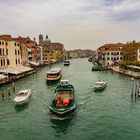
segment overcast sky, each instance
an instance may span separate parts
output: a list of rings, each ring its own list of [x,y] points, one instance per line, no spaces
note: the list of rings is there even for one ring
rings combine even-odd
[[[96,49],[102,45],[109,43],[125,43],[132,40],[140,41],[140,0],[0,0],[0,34],[10,34],[15,37],[19,36],[19,35],[24,37],[28,36],[31,38],[35,37],[38,41],[38,36],[40,33],[44,35],[48,35],[52,42],[59,42],[64,44],[65,49],[69,50],[74,49]]]

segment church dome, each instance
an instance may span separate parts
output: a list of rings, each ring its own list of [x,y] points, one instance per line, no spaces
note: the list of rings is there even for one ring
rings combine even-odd
[[[48,35],[46,35],[46,37],[44,41],[44,44],[48,44],[52,42],[51,41],[48,37]]]

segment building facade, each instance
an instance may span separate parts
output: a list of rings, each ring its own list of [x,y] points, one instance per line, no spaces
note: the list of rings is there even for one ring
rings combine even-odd
[[[119,63],[119,62],[123,61],[123,50],[124,44],[120,43],[116,44],[107,44],[102,46],[97,49],[98,55],[99,60],[101,60],[105,63],[104,64],[113,66],[114,65],[118,65]]]
[[[0,36],[1,46],[0,44],[1,48],[0,46],[1,50],[1,54],[0,56],[1,58],[0,63],[1,61],[0,66],[1,68],[12,67],[22,66],[21,65],[21,53],[20,46],[20,42],[14,40],[11,36],[12,35],[2,35]]]

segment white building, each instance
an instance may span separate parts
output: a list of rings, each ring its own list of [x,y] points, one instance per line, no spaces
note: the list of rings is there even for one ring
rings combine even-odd
[[[117,47],[111,47],[106,51],[105,52],[105,57],[104,55],[106,65],[111,65],[109,66],[117,65],[119,65],[117,64],[123,60],[123,56],[121,48]]]

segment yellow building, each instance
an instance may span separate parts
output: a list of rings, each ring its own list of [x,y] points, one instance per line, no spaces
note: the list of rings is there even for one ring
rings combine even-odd
[[[0,69],[8,67],[7,66],[7,56],[6,51],[7,41],[6,41],[2,38],[0,36]]]
[[[1,44],[1,50],[3,55],[2,56],[3,58],[1,59],[1,63],[0,67],[3,68],[10,67],[14,67],[21,66],[21,57],[20,44],[19,42],[14,40],[15,39],[12,39],[10,35],[1,35],[0,38],[2,46]],[[0,56],[1,58],[1,54]]]

